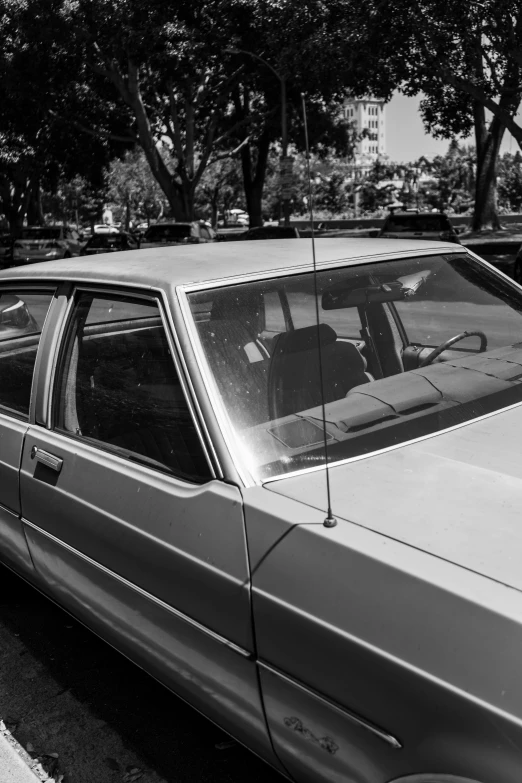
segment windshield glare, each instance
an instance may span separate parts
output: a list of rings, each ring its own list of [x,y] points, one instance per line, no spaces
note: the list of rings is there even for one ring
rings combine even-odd
[[[225,287],[189,294],[191,311],[208,367],[234,434],[237,460],[247,460],[250,470],[259,480],[325,463],[325,436],[329,462],[363,455],[459,424],[522,400],[522,295],[512,284],[464,253],[443,256],[425,256],[319,271],[317,275],[319,322],[317,326],[313,273],[301,274]],[[326,428],[323,428],[322,395],[324,393]]]

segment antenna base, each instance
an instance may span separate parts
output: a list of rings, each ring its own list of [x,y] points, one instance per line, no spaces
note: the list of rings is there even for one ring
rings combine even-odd
[[[328,528],[332,528],[336,526],[337,524],[337,519],[329,512],[323,522],[323,526],[324,526]]]

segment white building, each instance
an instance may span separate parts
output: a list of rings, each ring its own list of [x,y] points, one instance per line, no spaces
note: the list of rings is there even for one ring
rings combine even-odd
[[[356,162],[364,166],[370,164],[380,156],[386,155],[385,130],[385,105],[384,100],[369,96],[359,99],[345,99],[343,113],[344,118],[352,123],[357,133],[366,132],[362,139],[356,144],[355,156]]]

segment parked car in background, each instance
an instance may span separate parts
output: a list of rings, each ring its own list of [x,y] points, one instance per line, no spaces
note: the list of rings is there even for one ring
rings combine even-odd
[[[93,230],[95,234],[103,234],[118,233],[119,229],[116,225],[112,224],[107,224],[104,223],[100,224],[95,224]]]
[[[13,249],[14,239],[10,233],[0,234],[0,267],[6,267],[12,265],[13,261]]]
[[[217,240],[216,232],[202,221],[193,221],[189,222],[172,222],[158,223],[150,226],[143,236],[140,246],[142,248],[169,246],[183,244],[195,244],[213,242]]]
[[[139,238],[125,232],[118,233],[96,234],[90,238],[81,251],[81,256],[94,255],[105,253],[116,252],[126,250],[136,250],[140,248]]]
[[[257,240],[280,239],[300,238],[299,230],[295,227],[289,226],[269,225],[271,226],[260,226],[251,228],[246,231],[236,234],[227,235],[226,238],[236,240]]]
[[[447,215],[442,212],[422,212],[415,210],[406,210],[404,211],[393,211],[387,218],[378,236],[388,238],[440,240],[461,244],[458,236]]]
[[[74,228],[61,226],[42,227],[36,226],[23,228],[19,236],[15,241],[13,247],[13,265],[29,264],[44,261],[68,258],[79,255],[84,244],[79,234]]]
[[[326,238],[317,243],[315,271],[308,243],[292,241],[170,248],[60,261],[0,273],[0,560],[282,773],[299,783],[520,783],[522,766],[522,543],[520,515],[522,504],[522,289],[461,246],[444,242]]]

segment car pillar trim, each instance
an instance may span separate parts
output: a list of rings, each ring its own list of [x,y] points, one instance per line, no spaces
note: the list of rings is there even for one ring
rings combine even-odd
[[[161,301],[163,306],[160,310],[162,319],[174,362],[192,415],[193,422],[196,427],[201,444],[214,477],[220,479],[224,478],[224,472],[202,412],[194,385],[185,359],[169,304],[164,291],[160,291]]]
[[[181,612],[168,604],[97,562],[88,556],[33,523],[22,517],[22,523],[84,561],[132,590],[191,626],[246,659],[254,659],[254,653],[245,649],[210,629],[189,616]]]
[[[326,697],[295,679],[282,672],[282,671],[262,660],[258,660],[258,664],[260,668],[265,670],[270,673],[274,674],[302,692],[308,695],[312,695],[330,709],[334,710],[342,716],[364,728],[382,740],[395,749],[400,749],[404,746],[398,739],[383,729],[357,714]]]

